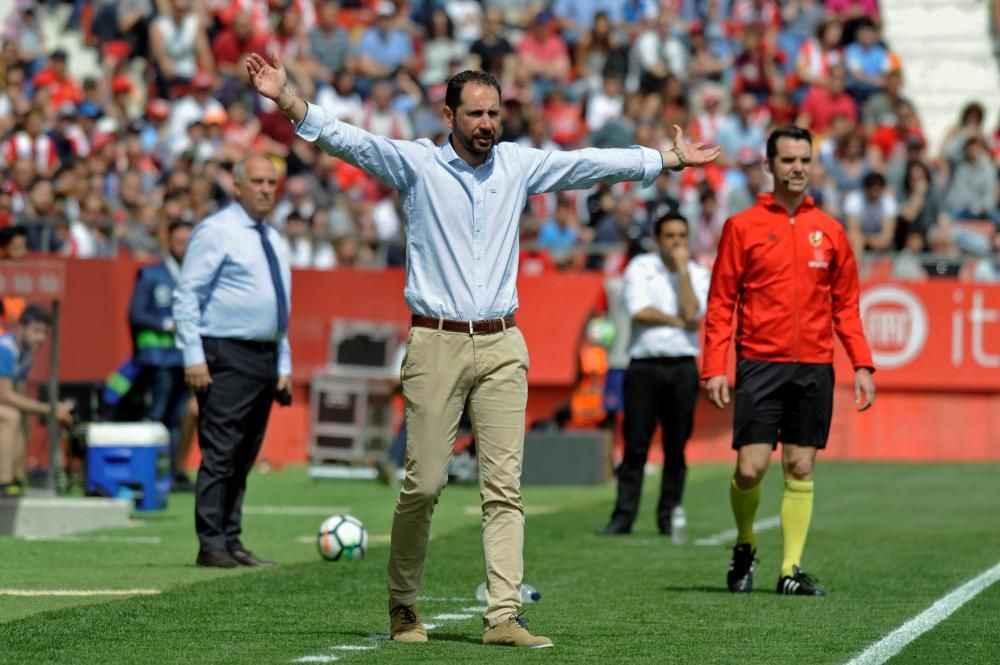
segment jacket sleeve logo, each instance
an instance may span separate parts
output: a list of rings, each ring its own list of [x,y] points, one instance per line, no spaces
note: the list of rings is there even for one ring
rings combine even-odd
[[[809,234],[809,241],[813,246],[818,247],[822,244],[823,236],[822,231],[816,230]]]

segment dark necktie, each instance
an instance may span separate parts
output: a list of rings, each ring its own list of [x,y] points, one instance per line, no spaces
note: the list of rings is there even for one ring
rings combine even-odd
[[[277,311],[278,331],[279,335],[284,334],[288,329],[288,309],[283,281],[278,260],[274,248],[267,235],[267,226],[259,222],[254,225],[260,235],[263,249],[268,263],[277,303]]]

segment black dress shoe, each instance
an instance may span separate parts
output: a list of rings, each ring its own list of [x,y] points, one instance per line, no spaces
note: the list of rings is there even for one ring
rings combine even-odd
[[[231,558],[235,560],[240,564],[244,566],[255,567],[262,567],[277,568],[277,563],[273,561],[264,560],[257,557],[251,552],[246,550],[241,549],[228,552]]]
[[[626,523],[612,520],[607,526],[598,531],[598,535],[626,535],[631,533],[631,525]]]
[[[199,552],[196,561],[197,566],[202,567],[233,568],[243,567],[245,565],[232,556],[228,551],[221,549],[213,549]]]

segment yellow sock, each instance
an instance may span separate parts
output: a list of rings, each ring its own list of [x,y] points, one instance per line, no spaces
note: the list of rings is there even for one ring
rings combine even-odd
[[[814,493],[814,482],[786,479],[781,506],[781,524],[783,536],[783,560],[781,570],[781,576],[793,576],[793,567],[800,565],[801,558],[806,540],[812,513]]]
[[[737,527],[737,544],[748,543],[756,550],[756,542],[753,525],[760,501],[760,488],[759,484],[747,490],[740,489],[734,478],[731,483],[730,492],[731,504]]]

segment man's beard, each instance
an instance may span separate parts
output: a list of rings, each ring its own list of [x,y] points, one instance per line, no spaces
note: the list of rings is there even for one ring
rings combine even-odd
[[[462,147],[471,153],[478,155],[484,155],[488,154],[494,145],[496,140],[492,132],[486,133],[480,131],[472,135],[464,135],[455,127],[454,135]],[[478,145],[474,139],[480,136],[485,137],[489,139],[489,145],[484,148]]]

